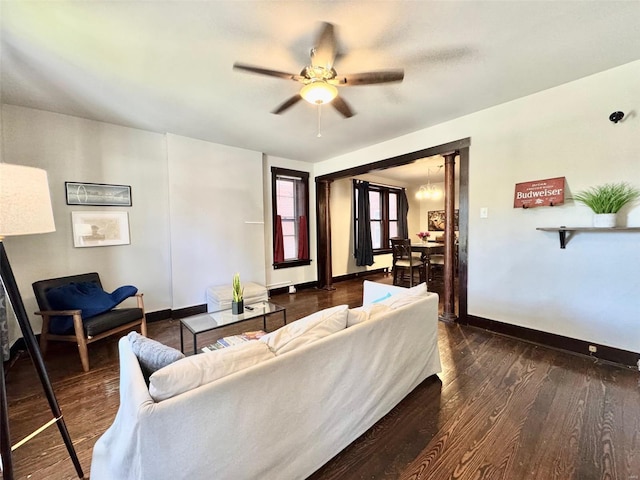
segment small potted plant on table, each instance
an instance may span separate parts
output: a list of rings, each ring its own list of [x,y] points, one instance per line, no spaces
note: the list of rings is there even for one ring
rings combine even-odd
[[[424,243],[426,243],[428,238],[430,237],[430,233],[427,231],[421,231],[416,234],[421,240]]]
[[[594,212],[593,223],[593,227],[608,228],[616,227],[616,217],[619,210],[628,203],[640,198],[640,189],[630,185],[625,182],[599,185],[579,192],[574,195],[573,199],[587,206]]]
[[[239,273],[236,273],[233,278],[232,287],[233,291],[232,310],[232,314],[236,315],[244,313],[243,296],[243,288],[240,281],[240,277]]]

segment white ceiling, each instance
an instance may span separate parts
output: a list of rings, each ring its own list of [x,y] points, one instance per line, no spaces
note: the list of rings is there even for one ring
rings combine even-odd
[[[3,102],[159,132],[167,132],[313,163],[639,59],[640,55],[640,1],[312,1],[5,1],[0,4],[2,35],[1,93]],[[405,68],[405,80],[399,84],[342,87],[340,93],[357,114],[346,120],[332,108],[322,107],[322,138],[316,138],[317,108],[301,101],[281,116],[269,112],[300,89],[297,82],[232,71],[234,60],[297,74],[306,65],[322,20],[336,24],[341,54],[334,67],[342,74],[389,68]]]

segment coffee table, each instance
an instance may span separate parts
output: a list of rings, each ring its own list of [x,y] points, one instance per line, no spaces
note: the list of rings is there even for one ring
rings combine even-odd
[[[187,317],[180,319],[180,342],[181,350],[184,354],[183,326],[185,327],[193,334],[193,344],[194,354],[198,353],[197,344],[197,335],[203,333],[234,324],[262,317],[264,330],[267,331],[266,324],[267,317],[278,313],[283,313],[284,324],[286,325],[286,308],[268,301],[263,301],[244,306],[244,314],[233,315],[231,309],[226,309],[214,312]]]

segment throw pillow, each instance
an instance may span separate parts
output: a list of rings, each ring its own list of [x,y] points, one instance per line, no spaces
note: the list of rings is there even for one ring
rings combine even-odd
[[[298,320],[262,337],[259,341],[267,344],[271,351],[277,355],[287,352],[335,332],[346,328],[348,309],[347,304],[325,309]]]
[[[421,284],[416,286],[408,289],[404,292],[393,295],[389,298],[378,303],[378,305],[385,305],[393,309],[396,309],[401,307],[412,303],[420,299],[427,291],[427,287],[425,282]]]
[[[393,295],[389,292],[387,292],[387,294],[377,299],[372,302],[373,304],[381,302],[392,296]]]
[[[426,281],[422,283],[409,289],[408,288],[408,293],[412,295],[421,295],[428,292]]]
[[[81,317],[85,319],[93,317],[111,310],[125,299],[137,293],[137,288],[133,286],[126,286],[120,287],[110,294],[106,292],[97,284],[93,282],[72,283],[49,289],[46,293],[47,299],[53,310],[81,310]],[[55,334],[64,334],[73,330],[73,319],[69,316],[53,317],[50,327],[50,331]]]
[[[250,341],[244,343],[207,353],[195,355],[184,358],[153,373],[150,378],[149,392],[152,398],[157,402],[164,400],[245,369],[275,357],[266,345],[258,341]]]
[[[134,286],[126,285],[119,287],[110,294],[109,294],[111,299],[114,303],[114,306],[116,306],[128,298],[137,295],[138,289]]]
[[[156,371],[172,363],[185,357],[183,353],[178,350],[146,337],[136,332],[130,332],[127,336],[133,352],[137,357],[147,384],[149,383],[149,377]]]

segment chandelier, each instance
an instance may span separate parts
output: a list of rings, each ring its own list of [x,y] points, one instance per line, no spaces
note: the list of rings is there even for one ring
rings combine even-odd
[[[421,200],[437,200],[441,198],[443,194],[441,190],[436,186],[430,183],[430,168],[428,168],[427,175],[427,185],[421,185],[415,195],[416,199]],[[442,165],[439,165],[437,171],[441,171]]]

